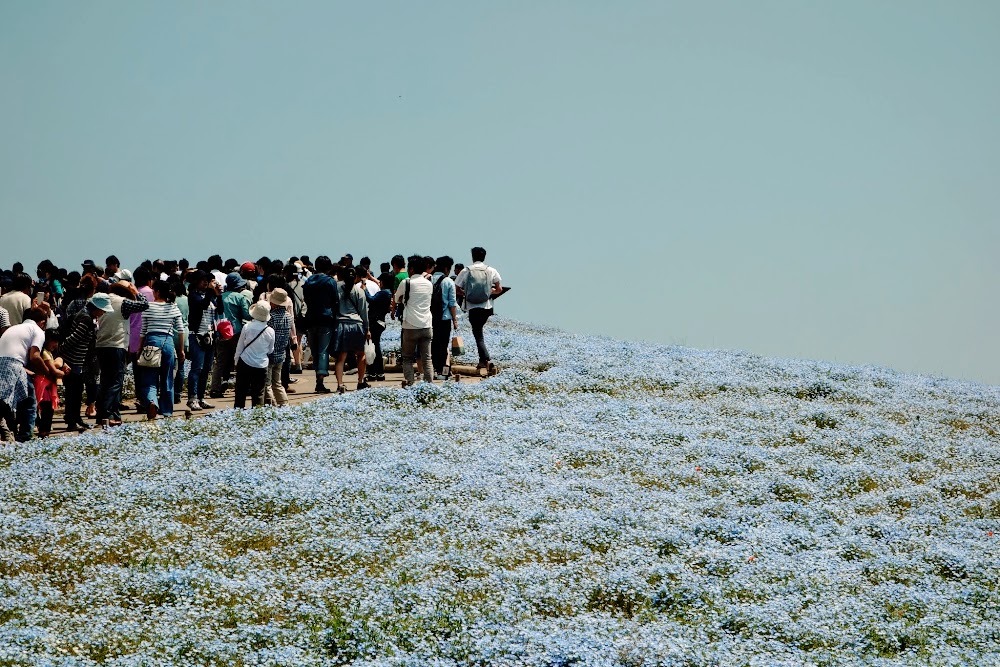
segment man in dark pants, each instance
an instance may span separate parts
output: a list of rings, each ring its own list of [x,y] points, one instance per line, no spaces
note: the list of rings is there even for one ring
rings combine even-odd
[[[434,380],[445,380],[444,367],[447,361],[452,330],[458,328],[456,290],[454,282],[449,276],[454,262],[450,256],[437,257],[435,264],[436,270],[432,277],[431,282],[433,287],[431,308],[434,319],[432,346],[432,358],[435,376]]]
[[[483,329],[489,317],[493,315],[493,298],[502,294],[501,278],[497,270],[485,264],[486,251],[483,247],[471,248],[472,264],[464,269],[455,282],[458,295],[465,299],[463,308],[467,312],[477,346],[479,358],[478,368],[490,370],[492,364],[483,334]]]
[[[96,356],[95,346],[97,329],[96,321],[107,313],[113,312],[110,296],[105,293],[97,293],[87,301],[85,308],[77,312],[69,323],[69,332],[63,339],[59,350],[65,361],[67,373],[63,379],[65,388],[64,419],[68,429],[86,430],[91,427],[83,422],[81,412],[85,368]]]

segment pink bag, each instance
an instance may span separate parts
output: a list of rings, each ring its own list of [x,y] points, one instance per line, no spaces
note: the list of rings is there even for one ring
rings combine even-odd
[[[234,334],[234,329],[232,323],[227,320],[220,320],[216,325],[216,330],[223,341],[224,340],[229,340],[233,338]]]

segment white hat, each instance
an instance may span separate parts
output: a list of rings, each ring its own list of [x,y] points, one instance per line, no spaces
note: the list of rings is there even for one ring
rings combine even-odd
[[[270,307],[267,302],[259,301],[251,306],[250,311],[251,317],[257,321],[266,322],[268,321],[270,313]]]

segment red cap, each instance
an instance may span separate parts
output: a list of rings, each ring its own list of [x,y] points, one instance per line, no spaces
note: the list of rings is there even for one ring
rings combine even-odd
[[[242,272],[256,272],[256,265],[252,262],[245,262],[241,265],[240,270]]]

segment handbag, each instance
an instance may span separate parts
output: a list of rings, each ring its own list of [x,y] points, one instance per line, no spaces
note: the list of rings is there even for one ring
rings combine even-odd
[[[371,341],[367,341],[364,347],[364,351],[366,360],[366,364],[370,365],[374,363],[376,358],[376,351],[374,343]]]
[[[464,342],[461,336],[455,335],[452,339],[452,356],[460,356],[465,353],[465,349]]]
[[[147,344],[140,352],[137,361],[137,366],[148,368],[158,368],[161,366],[162,358],[161,348]]]

